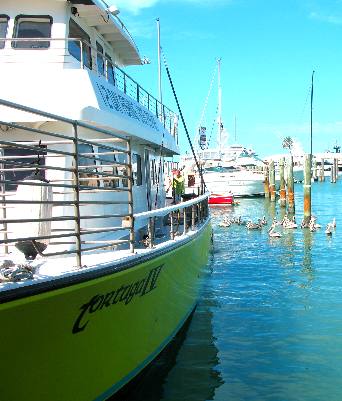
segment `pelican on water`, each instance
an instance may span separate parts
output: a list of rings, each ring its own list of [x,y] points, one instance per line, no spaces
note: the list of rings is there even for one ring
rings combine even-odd
[[[273,223],[268,231],[269,237],[276,238],[278,238],[282,237],[282,234],[276,231],[274,231],[275,226]]]
[[[328,223],[326,227],[325,233],[330,236],[331,236],[334,228],[332,224],[333,223]]]

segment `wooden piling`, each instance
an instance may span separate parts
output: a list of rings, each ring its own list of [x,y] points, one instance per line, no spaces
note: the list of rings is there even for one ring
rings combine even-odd
[[[293,167],[293,156],[291,155],[290,159],[289,159],[287,167],[288,171],[287,176],[287,182],[288,202],[288,212],[290,213],[294,213],[295,211],[294,189]]]
[[[282,207],[286,207],[286,193],[285,182],[284,171],[285,159],[283,158],[281,158],[279,162],[280,174],[280,206]]]
[[[269,169],[268,165],[265,165],[264,174],[264,190],[265,198],[269,198]]]
[[[333,163],[332,163],[330,172],[331,174],[330,173],[331,178],[330,179],[331,183],[336,183],[335,165],[335,159],[333,159]]]
[[[270,198],[271,202],[275,202],[276,198],[275,179],[275,170],[274,161],[272,160],[270,161],[269,174],[269,186]]]
[[[309,224],[311,217],[311,155],[306,155],[305,159],[304,170],[304,219],[304,224]]]
[[[317,161],[315,158],[313,161],[313,180],[316,181],[318,180],[317,165]]]
[[[334,159],[335,169],[335,182],[337,182],[338,178],[338,158],[336,158]]]
[[[324,159],[321,159],[320,175],[319,178],[320,182],[324,182],[325,181],[324,168]]]

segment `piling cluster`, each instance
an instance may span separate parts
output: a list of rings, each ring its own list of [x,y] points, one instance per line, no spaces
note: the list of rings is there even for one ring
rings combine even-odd
[[[338,160],[335,156],[329,164],[326,160],[322,159],[320,161],[320,165],[319,167],[316,158],[313,158],[311,154],[305,156],[303,169],[304,171],[303,190],[304,196],[304,224],[309,225],[311,218],[311,186],[313,181],[318,181],[323,182],[325,179],[325,167],[330,168],[330,177],[331,183],[336,183],[338,179]],[[279,201],[280,207],[287,208],[287,212],[291,215],[295,213],[294,181],[293,165],[294,167],[293,156],[291,155],[285,162],[285,158],[281,158],[279,161]],[[272,159],[265,167],[264,172],[265,176],[264,187],[265,198],[269,198],[271,202],[276,202],[276,193],[275,176],[276,178],[275,164]]]

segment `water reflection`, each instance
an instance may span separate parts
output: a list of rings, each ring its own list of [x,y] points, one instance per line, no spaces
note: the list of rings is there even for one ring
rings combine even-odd
[[[215,369],[218,364],[217,349],[214,343],[212,328],[212,316],[210,300],[204,298],[184,327],[168,347],[137,379],[110,399],[110,401],[186,401],[206,401],[213,400],[215,391],[222,383],[220,373]]]
[[[214,400],[215,391],[223,382],[220,373],[216,368],[218,364],[218,351],[215,345],[212,329],[212,320],[213,314],[207,306],[203,305],[198,309],[194,315],[193,320],[189,328],[188,335],[178,353],[176,363],[171,370],[164,385],[162,401],[205,401]]]
[[[307,280],[308,280],[307,285],[311,285],[312,282],[314,278],[312,262],[312,245],[313,237],[314,233],[313,233],[308,229],[303,229],[303,258],[302,265],[303,267],[302,271],[306,274]]]

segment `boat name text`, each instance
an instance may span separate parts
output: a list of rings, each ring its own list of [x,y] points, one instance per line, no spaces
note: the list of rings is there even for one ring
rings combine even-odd
[[[95,295],[87,302],[80,307],[81,311],[74,323],[72,330],[73,334],[79,333],[85,329],[89,322],[89,315],[97,312],[103,309],[104,307],[107,308],[119,303],[123,303],[124,305],[128,305],[134,297],[139,296],[141,297],[149,293],[157,287],[157,281],[163,266],[162,264],[150,270],[148,274],[143,279],[127,284],[123,284],[118,288],[105,294],[99,294]]]

